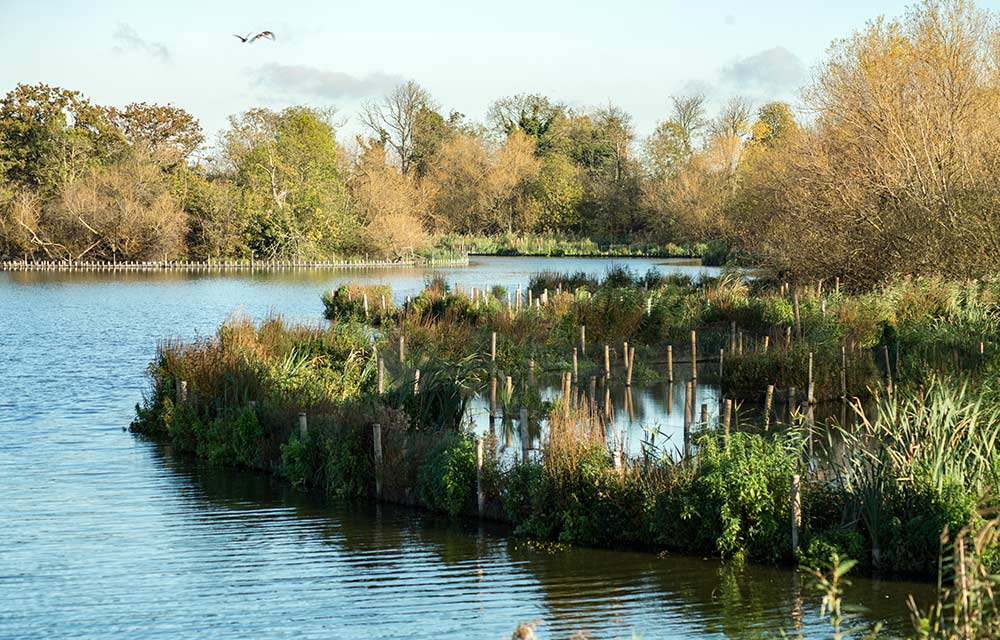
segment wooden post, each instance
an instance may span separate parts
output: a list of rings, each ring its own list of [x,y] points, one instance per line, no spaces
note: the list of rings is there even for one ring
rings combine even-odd
[[[506,395],[508,399],[512,398],[513,389],[512,380],[512,376],[506,376]]]
[[[515,302],[516,311],[520,311],[522,304],[522,294],[521,287],[519,284],[516,291]]]
[[[367,293],[363,293],[363,305],[366,321],[369,317],[369,309],[368,298]]]
[[[379,395],[384,394],[384,384],[385,372],[384,361],[379,353],[377,356],[377,390]]]
[[[405,359],[405,338],[401,333],[399,337],[398,344],[398,349],[400,364],[404,363]]]
[[[419,394],[420,380],[420,368],[416,368],[414,376],[414,386],[413,388],[414,394]]]
[[[527,407],[523,406],[520,409],[520,416],[519,427],[522,453],[521,462],[527,462],[529,454],[530,446],[528,423],[528,411]]]
[[[483,487],[484,446],[484,441],[482,437],[478,437],[476,441],[477,445],[477,502],[478,514],[481,518],[484,514],[485,504],[485,493]]]
[[[814,357],[813,352],[809,352],[808,363],[808,375],[807,398],[807,402],[810,406],[815,403],[814,386],[814,377],[813,373]]]
[[[626,377],[626,386],[631,386],[632,382],[633,369],[635,353],[635,347],[633,346],[626,355],[627,362]]]
[[[673,383],[674,379],[673,364],[673,354],[672,345],[668,345],[667,348],[668,379],[668,383]]]
[[[613,452],[613,463],[615,471],[620,472],[622,471],[622,452],[620,448],[616,448]]]
[[[696,330],[691,330],[691,341],[692,377],[693,381],[697,379],[697,339]]]
[[[572,378],[574,383],[578,383],[578,349],[574,347],[573,349],[572,364]]]
[[[835,297],[839,298],[840,292],[840,276],[836,276],[835,281]]]
[[[299,436],[303,439],[307,436],[308,432],[308,427],[307,416],[305,412],[300,412],[298,415],[298,420]]]
[[[627,370],[629,362],[629,345],[627,341],[623,341],[623,367]]]
[[[490,385],[489,407],[491,426],[492,427],[497,414],[497,387],[498,385],[496,376],[491,376]]]
[[[763,353],[767,355],[769,348],[769,343],[770,337],[771,336],[768,335],[764,336],[763,347]]]
[[[582,355],[586,355],[586,325],[580,325],[580,350]]]
[[[726,399],[725,403],[724,429],[723,434],[727,443],[728,441],[731,430],[733,403],[732,399]]]
[[[533,357],[529,361],[528,379],[529,385],[534,385],[535,379],[534,375],[535,369],[535,361]]]
[[[497,332],[493,331],[491,335],[491,362],[496,362],[497,342]]]
[[[786,338],[785,343],[786,349],[790,348],[792,339],[792,326],[787,326],[786,329]]]
[[[796,328],[796,336],[798,340],[802,341],[802,331],[798,288],[796,288],[794,292],[793,302],[794,312],[794,317]]]
[[[770,384],[767,388],[764,412],[765,414],[765,431],[769,430],[771,412],[773,403],[774,385]]]
[[[801,524],[801,506],[800,483],[800,476],[796,474],[791,477],[791,540],[792,554],[793,558],[797,558],[798,545],[799,539],[799,528]]]
[[[719,369],[718,374],[721,381],[723,374],[724,356],[724,352],[725,352],[724,348],[720,348],[719,365]]]
[[[683,430],[685,442],[687,442],[690,436],[691,424],[693,417],[693,407],[691,406],[692,388],[692,382],[688,381],[685,385],[684,407],[683,424]]]
[[[604,348],[605,378],[608,379],[610,378],[610,350],[609,345],[605,343]]]
[[[381,499],[382,493],[383,459],[382,447],[381,426],[378,422],[373,425],[373,443],[375,467],[376,497]]]

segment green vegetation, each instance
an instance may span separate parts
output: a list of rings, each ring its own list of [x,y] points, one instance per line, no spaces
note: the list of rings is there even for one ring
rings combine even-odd
[[[393,306],[386,287],[345,286],[324,296],[329,327],[302,328],[271,319],[258,327],[241,320],[226,323],[212,340],[189,344],[164,344],[152,369],[153,391],[138,411],[133,429],[215,462],[267,470],[346,499],[374,496],[377,474],[372,425],[379,424],[382,450],[381,497],[457,515],[477,513],[476,443],[464,426],[468,402],[498,378],[497,411],[506,432],[522,405],[536,425],[542,422],[542,454],[516,464],[489,435],[480,478],[488,515],[510,521],[519,535],[563,543],[681,550],[763,562],[791,561],[790,476],[800,474],[803,511],[798,560],[823,567],[833,552],[855,558],[865,570],[928,576],[936,572],[940,532],[980,525],[982,500],[1000,490],[1000,396],[996,388],[1000,280],[955,283],[934,279],[902,281],[867,294],[853,295],[828,287],[795,288],[727,276],[694,284],[683,277],[613,270],[598,282],[584,275],[538,274],[519,304],[501,288],[465,293],[434,280],[405,307]],[[637,347],[635,381],[664,376],[663,364],[651,361],[669,343],[684,344],[695,327],[700,344],[739,345],[725,356],[721,386],[727,395],[758,397],[777,378],[804,388],[808,374],[807,353],[835,353],[836,359],[814,358],[814,368],[833,367],[836,373],[816,375],[817,396],[839,397],[839,365],[842,346],[849,355],[849,400],[856,419],[819,431],[803,415],[776,433],[748,421],[727,435],[712,425],[696,433],[679,457],[651,439],[635,457],[619,451],[620,468],[599,405],[584,394],[543,402],[533,376],[568,371],[581,323],[586,323],[589,349],[580,359],[581,382],[603,369],[603,343],[624,340]],[[951,344],[973,335],[975,360],[957,377]],[[612,378],[622,378],[621,353],[615,352]],[[894,355],[887,372],[877,365],[888,348]],[[711,379],[718,362],[709,361],[698,378]],[[492,332],[497,332],[496,361],[490,359]],[[300,411],[309,417],[305,433],[297,425]],[[766,353],[762,338],[774,336]]]

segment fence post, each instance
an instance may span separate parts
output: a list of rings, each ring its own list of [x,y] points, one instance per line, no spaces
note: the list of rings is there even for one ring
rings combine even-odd
[[[496,362],[497,344],[497,332],[493,331],[491,335],[491,362]]]
[[[764,413],[765,411],[765,424],[764,428],[766,432],[769,430],[771,410],[772,409],[774,389],[774,385],[770,384],[767,388],[765,406]]]
[[[672,345],[668,345],[667,348],[668,379],[668,383],[673,383],[674,379],[673,366],[673,354]]]
[[[306,439],[308,432],[308,425],[307,416],[305,412],[300,412],[298,415],[298,421],[299,435],[301,439]]]
[[[697,379],[697,343],[696,330],[691,330],[691,339],[692,379],[695,380]]]
[[[574,383],[578,383],[578,350],[574,346],[573,351],[573,361],[572,378]]]
[[[580,325],[580,349],[582,355],[586,355],[586,325]]]

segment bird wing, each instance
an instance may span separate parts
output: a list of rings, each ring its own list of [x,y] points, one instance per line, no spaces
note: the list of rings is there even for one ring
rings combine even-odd
[[[273,40],[277,39],[276,38],[274,33],[270,31],[262,31],[253,37],[252,41],[262,38],[267,38]]]
[[[242,41],[245,42],[246,40],[247,39],[242,36],[237,34],[233,34],[234,37],[236,37]]]

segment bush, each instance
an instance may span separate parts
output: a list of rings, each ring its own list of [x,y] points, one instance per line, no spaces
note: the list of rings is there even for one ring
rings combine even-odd
[[[475,440],[469,435],[445,438],[437,449],[427,459],[418,471],[418,491],[422,501],[429,508],[447,513],[454,516],[473,508],[476,491],[477,462]]]

